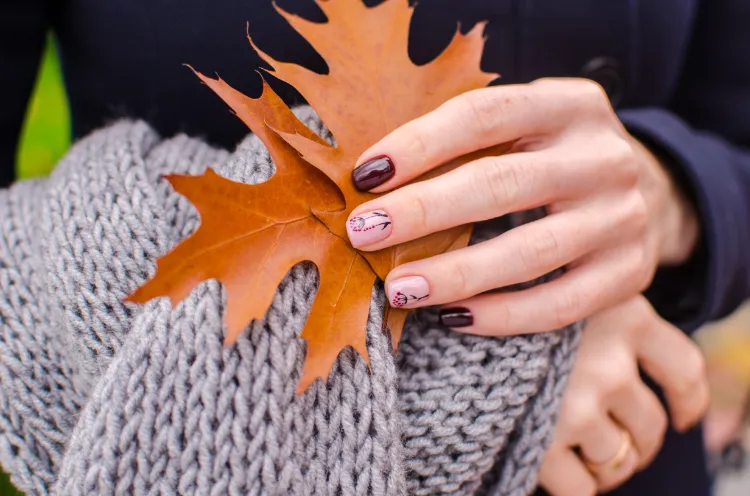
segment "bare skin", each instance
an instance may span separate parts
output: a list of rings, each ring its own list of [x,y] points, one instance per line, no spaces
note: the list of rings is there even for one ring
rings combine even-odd
[[[352,244],[363,250],[377,250],[456,226],[536,207],[545,207],[549,215],[480,244],[397,267],[387,276],[386,285],[390,303],[411,308],[429,305],[444,305],[443,310],[451,310],[449,326],[471,334],[497,336],[549,331],[591,317],[565,399],[557,434],[541,471],[541,483],[555,496],[582,496],[617,486],[651,461],[660,447],[668,419],[663,408],[638,375],[638,364],[665,389],[676,428],[684,429],[696,422],[705,410],[708,396],[702,355],[685,335],[659,318],[641,295],[660,265],[679,265],[689,258],[698,240],[698,218],[657,157],[624,129],[600,86],[582,79],[545,79],[529,84],[492,87],[466,93],[392,132],[364,153],[356,165],[369,164],[385,181],[366,189],[385,193],[463,155],[504,143],[514,143],[511,153],[482,158],[440,175],[404,186],[356,208],[349,219],[377,212],[388,220],[388,230],[349,233]],[[566,272],[554,281],[521,291],[485,293],[490,290],[532,280],[563,266]],[[623,428],[633,441],[616,469],[590,471],[583,462],[606,463],[623,447]],[[366,166],[352,177],[367,177]],[[415,298],[397,297],[407,293]]]
[[[468,92],[394,131],[364,153],[358,163],[386,154],[394,163],[395,175],[371,191],[384,192],[401,185],[457,157],[498,144],[516,141],[513,152],[502,156],[482,158],[434,178],[411,184],[357,207],[350,216],[355,217],[374,211],[386,212],[392,227],[382,240],[367,239],[364,245],[350,233],[354,245],[365,251],[377,250],[458,225],[494,218],[512,212],[545,205],[550,215],[487,242],[394,268],[386,280],[387,292],[397,286],[399,278],[417,276],[424,279],[430,297],[410,302],[409,307],[443,304],[465,308],[473,317],[472,325],[462,329],[473,334],[507,335],[554,330],[635,296],[648,286],[658,265],[683,263],[690,255],[698,237],[697,218],[656,157],[624,129],[599,85],[582,79],[549,80],[523,85],[499,86]],[[523,291],[487,295],[482,292],[531,280],[565,265],[567,273],[551,283]]]
[[[656,396],[640,378],[639,367],[664,389],[674,429],[682,432],[697,423],[708,409],[709,393],[704,358],[699,348],[682,332],[661,319],[642,296],[637,297],[592,316],[582,338],[578,356],[565,396],[553,443],[549,449],[540,472],[540,484],[553,496],[586,496],[615,488],[627,480],[638,470],[647,466],[659,451],[668,422],[667,414]],[[633,442],[625,458],[617,468],[607,466],[622,445],[621,430],[626,430]],[[602,466],[597,470],[589,470],[583,460]]]

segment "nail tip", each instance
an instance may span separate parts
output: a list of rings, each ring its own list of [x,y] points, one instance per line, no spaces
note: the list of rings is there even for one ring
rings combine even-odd
[[[396,308],[415,308],[415,305],[419,304],[430,297],[429,285],[426,279],[421,276],[405,276],[388,283],[386,291],[389,303]]]
[[[438,322],[445,327],[454,328],[463,328],[473,326],[474,322],[473,316],[469,310],[463,307],[455,307],[453,308],[449,308],[441,309],[438,316]]]
[[[361,192],[368,192],[377,187],[385,183],[395,175],[395,168],[390,158],[384,155],[372,159],[355,168],[351,174],[354,185],[357,190]]]
[[[348,237],[353,247],[358,249],[364,246],[371,246],[384,240],[392,233],[392,223],[387,213],[382,210],[374,210],[374,211],[362,213],[347,220],[346,227]]]

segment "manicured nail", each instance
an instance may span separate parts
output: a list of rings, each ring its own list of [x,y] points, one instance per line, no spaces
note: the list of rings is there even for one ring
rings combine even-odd
[[[440,310],[439,315],[439,320],[440,324],[446,327],[455,328],[467,327],[473,325],[473,316],[468,309],[461,307],[455,307],[453,308],[445,308]]]
[[[353,217],[348,220],[346,226],[348,235],[352,246],[357,247],[371,245],[386,238],[391,234],[392,228],[392,223],[390,218],[386,212],[382,210],[377,210],[368,212]]]
[[[380,156],[368,161],[356,168],[352,172],[352,177],[356,188],[363,193],[371,190],[384,183],[394,176],[395,170],[393,163],[389,157],[385,156]]]
[[[388,283],[387,292],[390,304],[394,307],[403,307],[410,306],[416,303],[424,300],[429,297],[429,285],[425,278],[418,276],[410,276],[397,279]]]

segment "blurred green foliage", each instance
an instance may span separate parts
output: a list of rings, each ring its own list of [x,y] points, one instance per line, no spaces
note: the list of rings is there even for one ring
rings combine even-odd
[[[68,148],[70,141],[70,129],[68,108],[61,76],[59,63],[54,51],[54,43],[50,40],[45,52],[35,90],[28,109],[17,160],[16,167],[19,177],[28,178],[48,174],[55,164]],[[0,496],[18,496],[22,494],[10,483],[7,474],[0,474]]]
[[[55,53],[53,41],[51,39],[45,52],[35,90],[27,114],[16,164],[19,177],[26,178],[48,174],[54,165],[68,148],[70,139],[69,112],[61,77],[59,63]]]

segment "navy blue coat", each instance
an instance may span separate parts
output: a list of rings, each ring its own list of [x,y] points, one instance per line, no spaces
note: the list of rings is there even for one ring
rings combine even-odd
[[[663,315],[689,332],[707,320],[724,316],[750,294],[750,157],[750,1],[741,0],[420,0],[414,15],[410,52],[415,61],[428,61],[448,43],[458,20],[466,30],[479,20],[489,20],[483,68],[503,75],[499,83],[527,82],[544,76],[581,76],[600,81],[630,131],[668,158],[674,173],[697,204],[703,227],[702,245],[690,262],[681,268],[660,271],[648,296]],[[247,131],[181,64],[187,61],[208,74],[215,71],[244,93],[258,93],[259,81],[253,70],[261,62],[245,40],[245,24],[247,20],[258,44],[277,59],[296,61],[316,70],[325,70],[325,62],[272,10],[271,0],[3,0],[0,4],[0,168],[2,182],[11,181],[14,150],[47,30],[53,29],[58,37],[71,107],[75,138],[120,117],[144,118],[165,136],[182,131],[230,148]],[[707,495],[708,483],[698,430],[680,437],[671,432],[657,462],[616,493],[634,495]],[[325,20],[312,0],[276,0],[280,7],[312,19]],[[300,97],[278,81],[274,86],[291,104]]]

